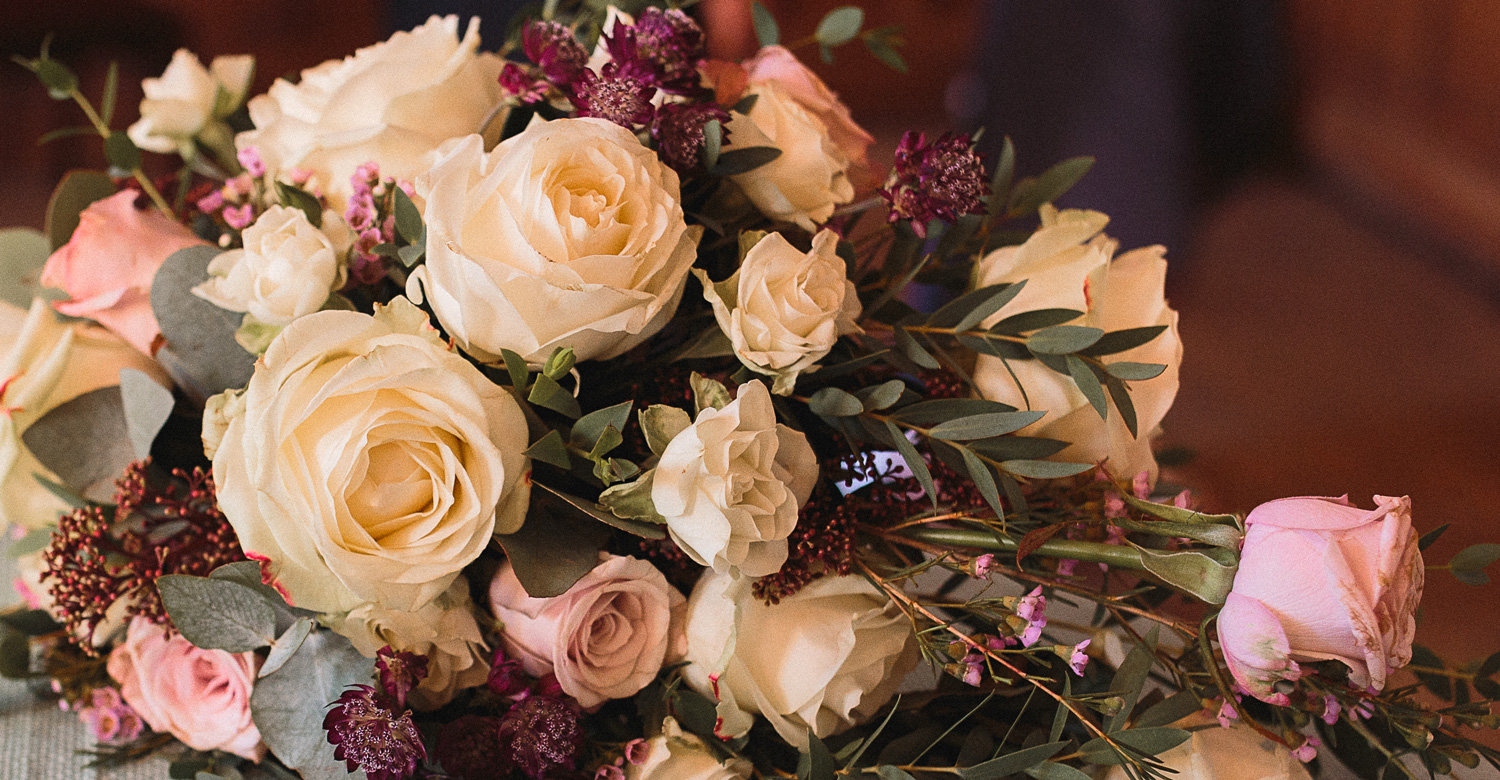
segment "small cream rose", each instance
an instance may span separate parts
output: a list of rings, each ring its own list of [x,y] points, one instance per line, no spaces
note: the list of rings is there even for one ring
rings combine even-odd
[[[296,606],[320,612],[347,611],[369,601],[393,610],[416,611],[442,594],[490,542],[493,532],[513,533],[523,522],[529,499],[528,428],[517,401],[443,343],[422,312],[402,297],[372,316],[350,311],[322,311],[298,319],[279,334],[260,361],[240,401],[221,405],[219,414],[229,417],[214,457],[219,503],[246,552],[266,558],[271,572]]]
[[[349,180],[361,164],[376,162],[383,176],[412,181],[429,167],[431,154],[446,140],[478,132],[503,98],[497,78],[503,63],[497,55],[480,51],[479,18],[474,16],[460,40],[458,16],[434,17],[410,32],[397,32],[389,40],[360,50],[341,60],[331,60],[302,72],[299,81],[276,80],[267,94],[250,99],[249,112],[256,129],[238,134],[235,141],[238,148],[255,147],[271,172],[300,168],[311,172],[315,181],[339,209],[353,190]]]
[[[796,527],[799,509],[809,498],[820,472],[815,455],[803,434],[777,422],[770,395],[762,381],[754,380],[739,387],[737,398],[721,409],[705,408],[694,423],[677,434],[666,447],[654,472],[651,495],[656,511],[664,517],[671,537],[693,561],[719,572],[758,578],[778,571],[788,556],[787,538]]]
[[[459,690],[485,684],[489,672],[483,637],[477,622],[467,580],[461,576],[437,599],[415,611],[392,610],[373,603],[364,604],[333,620],[333,629],[347,638],[362,655],[373,658],[381,648],[388,645],[398,651],[407,651],[427,656],[427,675],[409,694],[409,700],[417,709],[432,710],[447,704]]]
[[[171,385],[158,365],[113,333],[89,322],[61,322],[42,299],[36,299],[27,312],[0,301],[0,342],[6,345],[0,364],[0,533],[14,525],[34,530],[54,525],[68,505],[37,481],[37,476],[55,480],[55,476],[37,460],[20,438],[29,426],[52,409],[87,392],[119,384],[119,371],[128,368],[143,372],[165,386]]]
[[[783,396],[791,393],[799,375],[809,370],[831,350],[838,337],[859,331],[856,321],[862,309],[854,285],[847,279],[845,261],[836,254],[838,235],[825,229],[814,237],[811,251],[803,254],[778,233],[770,233],[755,244],[745,256],[737,275],[715,286],[704,272],[695,270],[721,329],[730,337],[737,358],[751,370],[774,377],[772,391]]]
[[[676,312],[703,228],[686,224],[676,175],[630,132],[604,119],[583,118],[536,122],[486,155],[477,135],[453,144],[416,187],[426,203],[427,261],[408,278],[407,294],[431,305],[437,319],[465,351],[484,361],[498,360],[501,349],[514,350],[535,366],[544,362],[556,347],[573,347],[578,361],[615,357],[655,334]]]
[[[730,142],[724,145],[724,151],[753,147],[771,146],[781,150],[781,155],[768,163],[732,177],[758,209],[770,218],[794,223],[809,231],[830,218],[836,207],[854,199],[854,188],[848,176],[851,162],[831,136],[823,121],[773,80],[752,85],[746,94],[757,98],[747,114],[734,112],[727,128]]]
[[[986,321],[987,326],[1011,313],[1050,308],[1072,309],[1085,313],[1071,323],[1110,331],[1157,326],[1165,330],[1146,344],[1106,357],[1106,362],[1163,363],[1167,368],[1157,377],[1129,383],[1139,435],[1134,437],[1113,407],[1107,420],[1100,417],[1070,377],[1034,360],[1010,360],[1008,368],[1000,358],[979,354],[973,375],[975,385],[986,399],[1048,413],[1021,432],[1072,443],[1053,457],[1076,462],[1100,462],[1115,478],[1131,480],[1144,471],[1154,483],[1158,470],[1150,443],[1177,393],[1183,348],[1177,330],[1178,313],[1165,302],[1164,286],[1167,263],[1163,246],[1141,248],[1114,258],[1117,243],[1101,233],[1109,218],[1100,212],[1057,209],[1045,204],[1041,210],[1041,227],[1023,244],[997,250],[984,258],[977,268],[979,286],[1026,281],[1026,286],[1004,311]]]
[[[718,701],[725,736],[737,736],[749,728],[749,714],[762,714],[788,743],[806,749],[808,728],[823,739],[870,717],[893,696],[904,676],[916,666],[919,654],[909,619],[895,603],[861,576],[823,577],[771,607],[754,595],[751,581],[709,572],[699,581],[689,600],[686,622],[687,649],[684,679],[694,690]]]
[[[664,720],[662,733],[645,742],[645,759],[639,763],[627,762],[624,771],[625,780],[746,780],[752,775],[752,765],[743,759],[731,758],[721,763],[700,738],[682,730],[676,720],[669,717]]]
[[[675,654],[674,611],[679,613],[686,600],[651,563],[633,558],[609,556],[559,597],[534,599],[525,592],[508,561],[498,571],[490,587],[490,602],[496,618],[502,623],[502,640],[508,653],[520,660],[527,673],[537,677],[553,672],[561,688],[584,708],[595,708],[606,701],[632,696],[654,680],[665,661]]]
[[[1311,780],[1311,775],[1303,764],[1285,747],[1262,737],[1249,728],[1237,726],[1229,728],[1209,728],[1193,731],[1189,740],[1156,756],[1175,780]],[[1128,780],[1131,775],[1121,766],[1109,768],[1101,780]]]
[[[185,49],[178,49],[161,77],[144,79],[142,87],[145,96],[140,105],[141,118],[127,129],[127,133],[136,146],[157,153],[179,153],[186,157],[194,156],[193,143],[197,139],[219,152],[232,152],[231,130],[223,120],[241,106],[249,89],[254,70],[254,58],[247,55],[215,57],[206,70],[196,55]]]
[[[267,210],[243,234],[244,248],[227,251],[215,257],[208,266],[209,279],[192,290],[195,294],[226,310],[245,313],[258,324],[284,327],[296,319],[319,310],[332,292],[342,286],[346,277],[344,258],[353,242],[353,235],[343,220],[331,211],[324,211],[322,229],[313,227],[302,210],[277,205]]]

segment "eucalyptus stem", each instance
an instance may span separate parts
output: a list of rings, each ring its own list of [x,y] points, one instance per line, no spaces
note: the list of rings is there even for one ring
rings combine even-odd
[[[95,110],[89,101],[75,85],[68,94],[81,109],[100,137],[107,141],[113,132]],[[137,166],[130,171],[133,177],[153,203],[163,214],[175,220],[176,216],[172,208],[141,168]]]
[[[1033,551],[1044,556],[1100,563],[1116,568],[1141,571],[1146,569],[1138,551],[1132,547],[1083,541],[1053,539],[1043,543]],[[961,547],[996,552],[1015,552],[1020,548],[1017,540],[974,529],[917,527],[903,530],[898,535],[911,539],[947,547]]]

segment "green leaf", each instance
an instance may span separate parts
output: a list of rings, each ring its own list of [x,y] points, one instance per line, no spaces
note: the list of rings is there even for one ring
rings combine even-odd
[[[989,468],[974,452],[966,447],[958,447],[959,451],[971,478],[992,510],[1000,518],[1004,519],[1005,515],[994,477]]]
[[[1448,564],[1450,573],[1462,583],[1477,586],[1485,585],[1490,581],[1490,577],[1483,569],[1500,558],[1500,544],[1484,543],[1469,546],[1454,556]]]
[[[173,624],[182,635],[197,647],[205,649],[221,649],[233,653],[248,652],[275,642],[275,611],[255,590],[229,580],[183,575],[165,575],[155,580],[158,592]]]
[[[235,336],[243,318],[241,314],[224,310],[192,293],[192,288],[208,279],[207,265],[221,250],[210,246],[196,246],[173,252],[156,272],[151,289],[151,305],[165,341],[155,357],[166,368],[179,388],[199,402],[226,389],[244,387],[253,372],[256,358],[239,344]]]
[[[1068,745],[1068,740],[1051,742],[1015,751],[976,765],[958,770],[958,775],[964,780],[996,780],[1024,771],[1041,763],[1055,755]]]
[[[705,169],[711,170],[717,165],[721,152],[723,137],[723,131],[721,123],[718,119],[710,119],[703,126],[704,146],[703,158]]]
[[[778,45],[780,40],[779,27],[772,14],[762,3],[757,0],[752,3],[752,18],[758,42],[762,47]]]
[[[993,293],[981,303],[972,308],[966,315],[953,326],[956,331],[967,331],[997,312],[1016,297],[1026,286],[1026,280],[1022,280],[1016,283],[1010,284],[994,285],[981,290],[989,290]]]
[[[992,285],[967,292],[944,304],[926,318],[924,324],[930,327],[941,328],[955,327],[958,323],[966,319],[973,310],[983,306],[996,296],[1003,294],[1009,285]],[[998,310],[997,308],[976,319],[976,323]]]
[[[565,469],[570,469],[572,465],[567,448],[558,430],[549,430],[543,437],[529,447],[524,453],[527,457]]]
[[[590,450],[596,446],[607,429],[613,428],[618,432],[627,426],[634,401],[625,402],[592,412],[578,419],[570,432],[570,442],[579,449]]]
[[[918,343],[914,337],[903,328],[895,327],[893,329],[895,344],[900,353],[922,368],[933,370],[940,368],[940,363],[931,353]]]
[[[528,365],[523,357],[511,350],[502,348],[501,355],[512,385],[519,391],[524,391],[528,384],[529,372]]]
[[[1072,188],[1090,169],[1096,160],[1092,157],[1081,156],[1068,159],[1055,165],[1034,179],[1024,180],[1017,185],[1011,197],[1010,214],[1018,216],[1036,211],[1042,204],[1052,202]]]
[[[871,54],[892,69],[900,73],[907,73],[909,69],[904,59],[887,38],[871,35],[863,39],[867,49]]]
[[[823,17],[816,30],[815,37],[819,44],[830,47],[838,46],[848,42],[858,35],[864,21],[864,10],[856,6],[842,6],[832,10]]]
[[[1146,755],[1158,755],[1190,739],[1191,733],[1185,730],[1165,727],[1131,729],[1111,734],[1111,738],[1123,746]],[[1123,763],[1115,749],[1099,737],[1084,744],[1080,749],[1082,760],[1099,765],[1113,765]]]
[[[1106,732],[1116,732],[1124,726],[1141,694],[1155,660],[1154,652],[1159,634],[1154,626],[1143,643],[1135,643],[1112,677],[1109,689],[1112,693],[1122,698],[1124,703],[1120,710],[1110,718],[1106,725]]]
[[[83,497],[103,502],[112,499],[114,481],[137,456],[128,434],[120,387],[110,386],[84,393],[54,408],[27,427],[21,438],[27,449],[69,489]]]
[[[1086,356],[1096,357],[1110,355],[1130,350],[1150,342],[1167,329],[1167,325],[1158,325],[1118,330],[1104,334],[1097,342],[1083,351]]]
[[[864,410],[864,405],[859,398],[839,388],[827,387],[817,391],[808,400],[808,408],[815,413],[829,417],[850,417],[860,415]]]
[[[27,636],[6,626],[0,625],[0,678],[13,679],[24,679],[30,677],[30,641]]]
[[[405,268],[413,268],[425,255],[425,244],[414,244],[406,246],[400,247],[396,251],[396,256]]]
[[[865,411],[877,411],[885,409],[893,405],[899,401],[906,389],[905,383],[898,379],[893,379],[872,388],[867,388],[859,392],[859,397],[863,404]]]
[[[1065,701],[1059,701],[1055,712],[1048,739],[1051,742],[1058,741],[1061,737],[1071,712]],[[1071,679],[1066,673],[1063,677],[1063,691],[1064,699],[1071,695]]]
[[[542,366],[541,373],[555,380],[560,380],[571,371],[576,363],[576,352],[570,347],[557,347],[551,354]]]
[[[1433,693],[1444,700],[1452,701],[1454,697],[1452,679],[1444,675],[1413,671],[1418,680]],[[1438,669],[1446,669],[1445,665],[1439,656],[1427,647],[1413,643],[1412,648],[1411,664]]]
[[[97,201],[116,194],[117,189],[110,177],[103,172],[82,170],[75,170],[64,175],[49,199],[44,222],[44,229],[53,250],[59,249],[68,242],[79,223],[81,213],[90,205]]]
[[[1041,764],[1026,770],[1026,774],[1036,780],[1092,780],[1089,775],[1069,765],[1055,762]]]
[[[61,100],[69,98],[73,90],[77,89],[78,81],[76,75],[66,66],[45,56],[32,62],[30,67],[47,89],[53,99]]]
[[[891,414],[894,418],[916,426],[927,427],[953,419],[970,416],[1017,411],[1014,407],[1002,403],[979,399],[936,399],[913,404],[900,408]]]
[[[606,427],[595,442],[589,453],[588,457],[597,463],[605,458],[608,453],[623,443],[623,437],[619,430],[612,425]],[[609,480],[605,480],[605,484],[609,484]]]
[[[503,547],[523,588],[533,598],[550,598],[563,593],[599,563],[598,553],[610,538],[610,526],[602,525],[612,514],[590,501],[565,494],[539,482],[542,491],[533,493],[533,501],[544,511],[532,512],[530,520],[514,533],[495,536],[496,541]]]
[[[175,400],[171,391],[165,388],[142,372],[134,369],[121,369],[120,374],[120,392],[127,433],[135,453],[140,460],[149,457],[154,440],[171,415],[175,407]]]
[[[991,183],[991,194],[989,211],[993,216],[1008,203],[1009,191],[1013,180],[1015,167],[1015,148],[1011,137],[1007,136],[1003,140],[1001,151],[996,161]]]
[[[118,83],[119,69],[117,61],[111,61],[107,69],[100,107],[99,114],[102,124],[107,127],[112,124],[112,120],[118,97]]]
[[[908,772],[898,767],[887,764],[878,767],[877,773],[880,780],[915,780],[914,776]]]
[[[1024,332],[1045,328],[1068,322],[1083,316],[1084,312],[1070,309],[1054,308],[1020,313],[1003,319],[990,328],[990,333],[1015,336]]]
[[[654,469],[646,472],[638,479],[632,482],[613,485],[601,493],[599,501],[601,505],[618,518],[639,521],[657,526],[665,524],[666,520],[655,508],[652,496]],[[665,535],[660,528],[649,527],[643,530],[654,538],[661,538]]]
[[[677,435],[692,424],[692,418],[685,410],[670,406],[657,404],[640,411],[638,415],[640,425],[648,446],[653,454],[660,455]]]
[[[426,231],[421,212],[402,188],[398,186],[393,189],[395,226],[399,235],[410,245],[425,245]]]
[[[1004,471],[1017,476],[1035,479],[1052,479],[1068,477],[1088,471],[1094,468],[1094,464],[1073,463],[1053,461],[1035,460],[1006,460],[1000,464]]]
[[[1212,605],[1223,604],[1230,591],[1238,563],[1224,563],[1214,557],[1215,553],[1233,554],[1225,550],[1198,550],[1167,553],[1137,547],[1145,569],[1172,586]]]
[[[800,757],[798,777],[802,780],[834,780],[836,767],[834,760],[825,744],[813,733],[812,728],[807,727],[808,751]],[[804,764],[806,769],[802,772]]]
[[[695,411],[699,413],[708,408],[721,409],[731,403],[732,399],[726,387],[718,381],[703,376],[693,371],[690,375],[690,384],[694,395]]]
[[[1142,381],[1151,379],[1163,373],[1168,367],[1164,364],[1129,362],[1117,362],[1105,365],[1105,369],[1108,374],[1119,379],[1129,381]]]
[[[18,611],[0,612],[0,623],[27,636],[35,637],[52,633],[62,628],[44,609],[28,609]]]
[[[322,726],[327,709],[348,686],[370,682],[374,669],[373,660],[364,657],[343,637],[330,631],[317,631],[308,636],[297,651],[275,672],[256,682],[250,700],[252,718],[265,743],[279,760],[306,777],[331,778],[348,776],[344,763],[333,759],[334,747],[326,741],[326,733]]]
[[[1103,386],[1090,365],[1075,354],[1067,354],[1066,359],[1069,373],[1075,384],[1101,418],[1108,420],[1108,400]]]
[[[936,508],[938,499],[935,485],[928,466],[913,445],[893,422],[887,419],[884,423],[887,433],[896,449],[919,482],[930,499],[934,508]]]
[[[749,93],[744,96],[730,108],[731,111],[743,114],[748,114],[754,107],[758,101],[759,97],[759,93]]]
[[[90,502],[76,492],[58,482],[37,473],[33,473],[32,478],[51,494],[72,508],[77,509],[89,506]]]
[[[1010,411],[967,416],[947,421],[932,427],[928,434],[933,438],[951,441],[962,441],[987,438],[1011,433],[1030,425],[1045,416],[1045,411]]]
[[[29,228],[0,228],[0,298],[24,310],[30,307],[34,298],[43,291],[40,285],[40,273],[52,250],[46,235]]]
[[[1218,524],[1238,527],[1239,522],[1236,516],[1231,514],[1207,514],[1195,510],[1181,508],[1174,505],[1157,503],[1136,498],[1125,493],[1122,497],[1129,506],[1149,515],[1165,520],[1185,524]]]
[[[1070,325],[1057,325],[1037,331],[1026,339],[1026,347],[1035,355],[1063,355],[1077,352],[1096,342],[1103,334],[1102,330],[1093,327]]]
[[[1479,678],[1487,678],[1492,676],[1498,671],[1500,671],[1500,652],[1496,652],[1485,659],[1481,664],[1475,674]]]
[[[1420,551],[1424,551],[1439,539],[1452,524],[1444,524],[1420,536],[1418,544]]]
[[[710,173],[720,176],[731,176],[743,174],[765,165],[780,157],[782,153],[779,148],[768,146],[755,146],[723,151],[714,167],[710,169]]]
[[[1202,710],[1203,706],[1197,695],[1191,691],[1183,690],[1146,709],[1133,725],[1137,729],[1168,725]]]
[[[264,678],[280,669],[302,646],[315,625],[314,619],[305,616],[299,618],[275,640],[265,661],[258,674],[258,678]]]
[[[22,537],[13,541],[5,549],[5,556],[9,558],[18,558],[38,552],[49,546],[52,532],[50,528],[40,528],[29,531]],[[40,479],[40,475],[33,474]]]
[[[322,223],[323,209],[321,204],[315,196],[305,190],[283,181],[277,181],[274,186],[281,205],[290,208],[295,208],[303,212],[310,224],[316,228],[321,228]]]
[[[581,409],[575,397],[554,380],[544,374],[537,374],[527,399],[532,404],[553,410],[571,418],[578,418],[581,414]]]
[[[248,314],[242,319],[240,327],[235,330],[235,340],[244,350],[254,355],[262,355],[268,350],[270,345],[285,327],[281,326],[265,324],[257,321]]]
[[[729,337],[717,325],[702,330],[699,334],[691,338],[681,347],[671,354],[670,360],[674,361],[699,358],[712,358],[729,356],[733,354],[733,346]]]

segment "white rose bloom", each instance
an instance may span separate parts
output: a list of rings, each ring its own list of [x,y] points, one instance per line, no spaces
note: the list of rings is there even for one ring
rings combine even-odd
[[[479,556],[495,532],[510,533],[521,527],[529,501],[528,428],[518,402],[443,343],[422,312],[402,297],[372,316],[336,309],[298,318],[269,345],[240,400],[219,407],[227,422],[213,459],[219,503],[248,555],[268,559],[271,573],[297,606],[320,612],[348,611],[368,601],[393,610],[417,611],[448,589],[462,568]]]
[[[13,525],[33,530],[55,525],[61,512],[70,507],[39,483],[35,476],[56,480],[56,476],[40,463],[20,439],[28,427],[52,409],[87,392],[119,384],[119,372],[126,367],[143,372],[167,387],[171,384],[157,364],[123,340],[96,324],[79,321],[63,323],[43,300],[36,299],[28,311],[0,301],[0,343],[6,346],[0,361],[0,459],[0,533]]]
[[[683,670],[685,681],[696,691],[718,701],[725,736],[737,736],[750,728],[749,714],[762,714],[786,742],[805,750],[807,728],[823,739],[869,718],[892,697],[905,675],[913,669],[920,657],[910,621],[895,603],[861,576],[823,577],[771,607],[752,594],[752,582],[708,571],[699,581],[689,600],[686,624],[688,665]]]
[[[373,658],[381,648],[388,645],[397,651],[407,651],[427,656],[427,675],[409,694],[409,700],[417,709],[432,710],[447,704],[459,690],[485,684],[489,673],[483,636],[477,622],[467,580],[460,575],[437,599],[415,611],[392,610],[373,603],[364,604],[333,621],[333,629],[347,638],[362,655]]]
[[[299,167],[307,170],[339,209],[352,190],[349,180],[359,165],[376,161],[383,176],[411,181],[428,168],[432,152],[445,140],[482,131],[481,125],[503,100],[498,78],[503,62],[497,55],[479,52],[479,18],[472,18],[462,40],[458,36],[458,16],[434,17],[410,32],[398,32],[387,41],[365,48],[342,60],[332,60],[302,72],[297,83],[277,79],[267,94],[250,99],[249,112],[256,129],[239,134],[234,141],[239,148],[256,147],[270,172]]]
[[[676,720],[670,717],[664,720],[662,733],[646,742],[646,758],[641,764],[627,763],[624,770],[626,780],[746,780],[752,775],[752,765],[743,759],[731,758],[722,764],[699,737],[682,730]]]
[[[723,151],[752,147],[769,146],[780,149],[782,154],[769,163],[732,177],[758,209],[770,218],[794,223],[809,231],[831,217],[836,207],[854,199],[854,188],[848,176],[851,161],[833,140],[823,121],[799,103],[781,86],[771,81],[750,86],[747,95],[757,97],[748,114],[733,113],[727,127],[729,140]]]
[[[1157,756],[1176,780],[1312,780],[1306,767],[1286,749],[1263,738],[1247,727],[1213,728],[1194,731],[1189,740]],[[1104,775],[1103,780],[1125,780],[1129,776],[1123,768],[1115,766]]]
[[[747,252],[736,275],[717,286],[710,282],[706,274],[695,269],[721,328],[730,338],[736,357],[751,370],[774,377],[773,392],[782,395],[790,394],[800,373],[808,371],[831,350],[838,337],[860,331],[856,323],[862,309],[853,283],[847,279],[845,261],[836,254],[838,235],[825,229],[814,236],[810,253],[797,250],[779,233],[769,233]]]
[[[195,294],[226,310],[245,313],[257,323],[274,326],[287,326],[295,319],[319,310],[332,292],[342,287],[346,278],[345,256],[353,242],[353,234],[340,217],[329,209],[323,213],[323,229],[313,227],[302,210],[277,205],[268,209],[243,234],[244,248],[227,251],[215,257],[208,266],[209,279],[192,290]]]
[[[419,195],[426,200],[427,262],[409,276],[407,294],[430,304],[438,320],[463,349],[483,361],[498,361],[501,349],[512,349],[534,365],[542,364],[556,347],[572,346],[579,361],[618,356],[653,335],[671,318],[679,303],[703,228],[685,225],[677,174],[666,166],[629,131],[604,119],[581,118],[537,121],[487,154],[476,135],[448,147],[433,169],[416,183]]]
[[[1042,225],[1023,245],[998,249],[982,260],[977,273],[979,286],[1026,280],[1026,287],[1002,312],[991,317],[986,326],[1012,313],[1048,308],[1065,308],[1086,312],[1072,323],[1110,331],[1162,325],[1167,329],[1147,344],[1103,358],[1109,363],[1124,361],[1165,364],[1165,372],[1149,380],[1129,382],[1140,437],[1133,437],[1112,403],[1108,420],[1102,420],[1070,378],[1034,360],[1010,360],[1015,379],[998,357],[979,354],[973,377],[984,398],[1028,409],[1045,410],[1047,415],[1021,432],[1026,435],[1054,438],[1073,444],[1053,457],[1061,460],[1103,462],[1110,474],[1126,481],[1145,471],[1154,482],[1158,469],[1149,443],[1176,396],[1183,348],[1177,330],[1178,315],[1164,299],[1165,248],[1156,246],[1130,251],[1112,260],[1118,243],[1101,233],[1109,218],[1098,212],[1079,210],[1059,211],[1048,204],[1041,209]]]
[[[137,147],[157,153],[190,152],[194,139],[199,138],[211,146],[229,148],[230,130],[222,120],[241,105],[249,88],[254,70],[254,58],[247,55],[215,57],[206,70],[195,54],[185,49],[178,49],[161,77],[143,79],[144,98],[140,105],[141,118],[127,129],[127,134]]]
[[[677,434],[666,447],[654,472],[651,497],[657,511],[664,517],[672,540],[695,562],[732,576],[760,577],[779,571],[788,556],[787,538],[796,527],[799,509],[808,499],[820,473],[816,457],[803,434],[777,422],[769,391],[758,379],[740,386],[736,399],[721,409],[705,408],[694,423]]]

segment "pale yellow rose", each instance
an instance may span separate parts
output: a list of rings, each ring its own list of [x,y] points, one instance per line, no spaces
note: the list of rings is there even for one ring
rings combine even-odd
[[[683,730],[675,719],[669,717],[664,720],[662,733],[645,742],[645,759],[639,764],[627,763],[624,770],[626,780],[746,780],[752,775],[752,764],[742,759],[730,758],[721,763],[700,738]]]
[[[727,127],[729,142],[724,145],[724,152],[751,147],[776,147],[782,154],[770,162],[732,178],[761,212],[770,218],[794,223],[809,231],[830,218],[837,206],[852,201],[855,191],[848,174],[852,163],[831,136],[825,123],[774,80],[751,85],[746,95],[757,98],[747,114],[734,112]]]
[[[220,151],[232,151],[231,130],[223,120],[241,106],[249,89],[254,70],[254,58],[248,55],[215,57],[206,69],[197,56],[186,49],[178,49],[161,77],[143,79],[144,98],[140,105],[140,118],[127,129],[128,136],[141,149],[163,154],[177,152],[187,157],[194,156],[193,145],[195,138]]]
[[[302,210],[274,205],[243,232],[243,248],[226,251],[213,258],[208,267],[209,279],[192,290],[195,294],[226,310],[246,313],[253,321],[263,325],[286,326],[297,318],[319,310],[332,292],[343,286],[347,273],[345,257],[353,241],[352,232],[340,217],[330,210],[323,213],[322,229],[313,227]]]
[[[1193,732],[1189,740],[1157,756],[1176,780],[1312,780],[1305,766],[1284,747],[1263,738],[1247,727],[1210,728]],[[1115,766],[1104,775],[1103,780],[1125,780],[1130,776],[1123,768]]]

